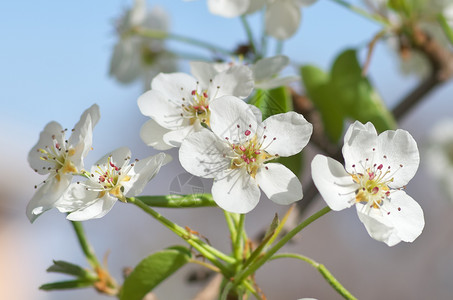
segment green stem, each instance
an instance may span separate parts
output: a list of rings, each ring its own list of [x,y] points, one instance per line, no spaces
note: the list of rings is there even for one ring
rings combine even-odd
[[[240,19],[241,19],[242,24],[246,32],[249,43],[250,46],[254,55],[256,55],[257,54],[257,50],[255,46],[254,38],[253,37],[253,33],[249,24],[246,18],[243,14]]]
[[[330,0],[366,18],[377,22],[385,26],[391,26],[391,24],[387,19],[382,17],[382,16],[376,14],[372,14],[362,9],[347,2],[343,0]]]
[[[273,256],[268,260],[272,260],[282,258],[294,258],[299,259],[308,263],[318,270],[330,285],[342,296],[346,299],[351,300],[358,300],[336,279],[324,265],[320,264],[313,260],[305,256],[297,254],[288,253],[286,254],[278,254]]]
[[[183,36],[176,34],[158,30],[147,29],[143,28],[136,28],[133,32],[141,36],[153,39],[163,39],[161,40],[169,39],[204,48],[213,52],[218,52],[229,56],[234,55],[233,52],[215,45],[209,43],[204,41],[188,37]]]
[[[221,270],[224,275],[229,271],[226,268],[222,263],[216,259],[219,258],[226,262],[230,264],[235,264],[236,260],[231,257],[208,245],[201,240],[197,237],[193,235],[185,229],[167,219],[148,206],[137,198],[131,197],[132,198],[127,198],[127,202],[131,203],[139,207],[169,229],[186,241],[190,245],[198,251],[207,259],[217,267]]]
[[[257,292],[249,281],[244,281],[243,284],[246,289],[254,295],[257,300],[263,300],[263,299],[258,292]]]
[[[178,208],[189,208],[200,207],[217,206],[217,204],[215,203],[211,194],[189,194],[187,195],[165,195],[147,196],[143,196],[135,197],[135,199],[138,199],[143,202],[147,205],[153,207]]]
[[[230,233],[230,237],[232,241],[235,241],[237,235],[236,228],[232,219],[231,213],[228,212],[224,210],[224,213],[227,225]],[[231,244],[232,250],[234,253],[234,245],[233,243]]]
[[[100,266],[100,262],[99,262],[93,249],[91,245],[90,245],[86,236],[81,222],[71,221],[71,223],[75,231],[79,243],[85,256],[90,264],[93,268]]]
[[[276,55],[281,55],[283,51],[283,48],[284,42],[280,40],[277,41],[276,51]]]
[[[297,226],[289,232],[262,256],[259,258],[246,269],[241,272],[236,277],[234,281],[235,285],[236,285],[244,281],[244,279],[251,275],[255,273],[258,268],[259,268],[267,261],[281,248],[291,239],[298,233],[307,226],[313,222],[332,210],[328,207],[324,207],[324,208],[314,214],[303,221]]]
[[[244,230],[245,214],[239,214],[239,218],[236,231],[236,238],[237,239],[233,240],[234,246],[234,256],[239,264],[238,265],[239,267],[241,260],[242,262],[243,244],[243,234]]]

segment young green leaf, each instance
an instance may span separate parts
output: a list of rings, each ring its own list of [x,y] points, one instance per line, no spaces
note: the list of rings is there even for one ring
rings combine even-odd
[[[284,86],[269,90],[264,90],[258,89],[253,97],[250,101],[250,104],[253,104],[261,110],[263,120],[273,115],[290,111],[292,108],[291,96],[289,91],[287,87]]]
[[[93,280],[82,279],[78,279],[76,280],[64,281],[56,282],[45,284],[40,286],[39,289],[48,291],[53,290],[62,290],[69,289],[84,288],[92,286],[94,282]]]
[[[54,260],[53,262],[54,264],[47,269],[47,272],[51,272],[60,273],[71,275],[82,278],[84,278],[92,276],[90,272],[87,270],[77,265],[67,262],[59,260],[59,261]]]
[[[187,263],[191,257],[191,253],[187,248],[180,246],[175,246],[152,254],[141,261],[126,279],[120,293],[120,300],[142,300],[144,296],[155,288],[159,284]]]

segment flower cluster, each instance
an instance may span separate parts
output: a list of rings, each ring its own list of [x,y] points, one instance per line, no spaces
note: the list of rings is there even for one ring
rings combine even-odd
[[[56,122],[49,122],[41,133],[39,141],[31,150],[28,157],[29,164],[36,172],[42,175],[48,174],[48,178],[39,187],[29,203],[26,210],[28,218],[32,222],[42,213],[54,207],[60,211],[69,213],[68,220],[84,220],[101,217],[109,211],[117,199],[124,201],[129,197],[140,194],[146,185],[155,175],[159,171],[160,167],[169,161],[169,156],[161,153],[136,162],[129,165],[130,151],[126,148],[120,148],[102,158],[92,167],[90,172],[85,171],[83,161],[91,148],[93,128],[100,119],[99,106],[93,105],[83,113],[79,121],[75,126],[69,139],[65,137],[66,131]],[[87,178],[88,180],[72,182],[75,175]]]
[[[255,65],[191,63],[192,76],[182,73],[159,74],[152,80],[151,89],[138,98],[138,106],[144,115],[151,117],[141,128],[141,137],[145,143],[161,151],[179,146],[179,162],[190,174],[205,178],[213,178],[212,194],[215,202],[226,211],[244,214],[250,212],[258,203],[262,190],[269,199],[279,204],[290,204],[303,198],[302,186],[297,176],[286,167],[273,160],[298,154],[308,143],[312,133],[312,126],[301,114],[290,112],[273,115],[263,121],[260,109],[243,101],[257,88],[272,88],[289,82],[296,77],[277,78],[277,74],[288,62],[285,56],[277,56],[258,61]],[[416,143],[409,133],[403,130],[387,131],[378,136],[372,123],[363,124],[358,121],[351,125],[345,135],[343,150],[345,169],[339,162],[318,154],[311,163],[314,183],[331,209],[340,210],[355,205],[360,219],[372,237],[391,246],[403,241],[411,242],[420,234],[424,226],[423,211],[417,203],[404,192],[404,187],[415,174],[419,163],[419,155]],[[146,185],[170,158],[162,153],[129,164],[131,156],[129,148],[120,148],[104,156],[89,171],[83,170],[83,159],[91,148],[93,126],[99,121],[99,108],[95,104],[82,114],[69,139],[65,139],[65,130],[56,122],[49,123],[41,134],[40,139],[29,155],[29,163],[39,174],[50,174],[28,205],[27,214],[32,221],[41,213],[53,207],[68,214],[70,220],[85,220],[104,216],[118,200],[126,202],[127,198],[140,194]],[[73,182],[73,175],[83,176],[87,180]]]

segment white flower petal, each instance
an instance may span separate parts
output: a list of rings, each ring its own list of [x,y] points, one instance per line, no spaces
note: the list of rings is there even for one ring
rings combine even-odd
[[[182,99],[191,97],[191,92],[196,89],[197,84],[195,78],[187,74],[183,73],[171,73],[169,74],[161,73],[152,80],[151,89],[161,92],[164,96],[164,100],[169,100],[177,104],[182,103]]]
[[[249,107],[251,111],[252,111],[255,116],[256,119],[258,123],[261,123],[262,121],[262,113],[260,109],[254,105],[249,104]]]
[[[150,119],[142,126],[140,132],[140,136],[143,141],[146,145],[150,146],[158,150],[167,150],[172,148],[172,146],[165,143],[162,137],[167,133],[171,131],[161,126],[156,122],[152,119]]]
[[[218,73],[222,72],[216,67],[218,64],[209,63],[207,62],[197,61],[193,61],[191,62],[190,63],[191,73],[199,82],[201,87],[203,88],[207,88],[210,84],[210,80],[214,78]],[[228,66],[223,70],[225,71],[230,67]]]
[[[114,77],[120,82],[126,84],[133,82],[137,78],[138,78],[141,72],[141,65],[142,63],[140,55],[136,55],[139,51],[140,44],[139,40],[131,38],[127,38],[119,41],[114,47],[112,57],[110,61],[110,65],[109,74]]]
[[[235,96],[240,98],[244,98],[248,97],[253,90],[254,86],[254,82],[253,73],[249,67],[241,65],[234,65],[225,71],[218,74],[213,78],[209,85],[208,91],[208,95],[211,99],[220,97],[226,95]]]
[[[303,7],[305,6],[309,6],[316,2],[318,0],[292,0],[298,5]]]
[[[90,205],[94,203],[97,199],[99,192],[90,190],[90,187],[98,188],[98,186],[93,184],[93,182],[89,180],[79,183],[73,183],[67,188],[65,192],[58,200],[55,204],[55,206],[59,211],[64,213],[71,212],[81,209]]]
[[[282,77],[272,78],[258,82],[255,82],[255,88],[267,90],[272,89],[283,86],[286,86],[293,82],[301,80],[299,76],[288,76],[286,77]]]
[[[337,211],[350,207],[355,203],[355,192],[359,185],[354,182],[351,176],[347,173],[342,165],[337,161],[329,157],[317,154],[311,164],[312,177],[315,185],[323,198],[331,209]]]
[[[165,163],[166,157],[167,155],[163,153],[159,153],[159,154],[152,156],[146,158],[134,163],[133,167],[128,174],[131,178],[129,181],[123,182],[124,192],[125,197],[131,197],[139,195],[143,190],[148,182],[158,173],[160,169]]]
[[[161,126],[168,129],[174,130],[185,124],[185,119],[181,117],[182,110],[181,106],[170,100],[166,98],[164,94],[159,91],[155,90],[150,90],[145,93],[138,98],[138,105],[142,114],[148,116],[152,118]]]
[[[91,219],[100,218],[106,215],[113,207],[117,200],[117,199],[113,197],[106,193],[104,197],[100,198],[92,204],[88,206],[70,213],[67,217],[68,220],[75,221],[85,221]]]
[[[266,139],[264,139],[263,145],[268,153],[286,157],[299,153],[307,144],[312,134],[313,127],[302,115],[295,112],[289,112],[281,114],[274,115],[264,120],[260,128],[263,132],[262,136],[266,135]]]
[[[389,186],[397,188],[402,187],[408,183],[414,176],[418,168],[420,159],[416,142],[408,132],[404,130],[398,130],[394,131],[386,131],[379,135],[378,140],[377,154],[374,160],[377,164],[382,163],[385,169],[390,165],[390,174],[394,173],[395,174],[393,182],[389,183]]]
[[[59,180],[55,177],[50,178],[37,190],[32,198],[28,204],[26,210],[27,217],[29,218],[30,222],[34,222],[35,219],[44,212],[53,208],[58,200],[64,193],[69,186],[72,179],[72,175],[60,175]]]
[[[296,33],[300,23],[301,17],[301,13],[300,8],[296,4],[291,1],[275,1],[268,5],[265,18],[266,18],[266,33],[271,36],[277,39],[282,40],[287,39]]]
[[[192,125],[186,126],[176,130],[171,131],[165,134],[164,133],[163,139],[165,143],[172,146],[173,147],[180,147],[181,144],[184,139],[191,134],[200,130],[202,127],[198,120]]]
[[[251,68],[254,75],[255,81],[260,81],[271,78],[276,75],[282,70],[289,64],[289,57],[282,55],[276,55],[278,56],[268,57],[260,60],[255,63]]]
[[[262,8],[266,4],[266,0],[249,0],[250,3],[248,8],[245,14],[251,14]]]
[[[43,175],[49,173],[48,168],[54,166],[54,161],[45,160],[40,158],[44,155],[38,150],[41,149],[46,150],[46,147],[54,147],[54,141],[52,137],[58,138],[58,140],[62,142],[62,135],[63,127],[58,123],[53,121],[47,124],[44,129],[40,134],[40,137],[37,143],[30,151],[28,155],[28,161],[31,168],[35,170],[39,174]]]
[[[128,164],[131,157],[131,153],[128,147],[121,147],[105,155],[96,162],[91,168],[91,172],[92,174],[96,174],[99,169],[98,165],[108,165],[110,161],[111,162],[118,167],[121,167]]]
[[[233,18],[241,15],[245,13],[248,8],[249,4],[249,0],[208,0],[208,7],[211,13],[220,16],[229,18]]]
[[[228,157],[231,150],[228,146],[228,144],[221,140],[210,131],[205,129],[198,132],[194,133],[184,140],[179,151],[179,159],[182,166],[185,170],[194,175],[205,178],[214,178],[220,172],[221,172],[230,166],[232,160]]]
[[[216,99],[210,103],[210,108],[211,112],[210,123],[212,131],[219,137],[223,139],[227,137],[231,142],[239,141],[240,139],[244,140],[243,136],[246,130],[251,130],[251,137],[257,131],[257,122],[256,117],[252,109],[250,109],[249,105],[240,99],[232,96],[226,96]]]
[[[244,214],[249,212],[256,206],[259,201],[260,195],[260,191],[256,182],[244,169],[236,169],[234,170],[228,169],[217,175],[212,186],[212,193],[214,201],[223,209],[230,212]]]
[[[268,198],[278,204],[287,205],[299,200],[303,198],[302,186],[296,175],[284,166],[278,163],[267,163],[260,167],[255,177],[256,181]]]
[[[424,227],[424,217],[422,209],[418,203],[403,191],[396,191],[391,194],[391,200],[387,202],[379,209],[372,208],[368,213],[365,205],[360,203],[356,205],[359,218],[365,226],[370,236],[379,241],[385,242],[388,246],[393,246],[401,241],[410,242],[414,241],[421,233]]]
[[[367,158],[371,162],[376,154],[377,144],[377,133],[372,123],[369,122],[364,125],[358,121],[350,125],[345,135],[344,140],[344,145],[342,149],[343,156],[345,160],[345,169],[350,173],[355,173],[352,165],[366,165]]]

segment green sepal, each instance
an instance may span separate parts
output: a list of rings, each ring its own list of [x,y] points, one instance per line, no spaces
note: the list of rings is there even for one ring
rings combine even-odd
[[[214,201],[211,194],[207,194],[202,193],[202,194],[177,195],[153,196],[141,196],[135,197],[143,202],[149,206],[153,207],[176,208],[184,208],[193,207],[191,208],[200,207],[208,207],[217,205]]]
[[[181,246],[174,246],[150,255],[141,261],[132,272],[125,280],[120,293],[120,300],[142,300],[145,295],[150,292],[159,284],[187,263],[192,257],[190,250]]]
[[[95,281],[94,280],[82,279],[76,279],[78,280],[73,280],[56,282],[40,285],[39,289],[48,291],[53,290],[60,290],[73,289],[91,287]]]

